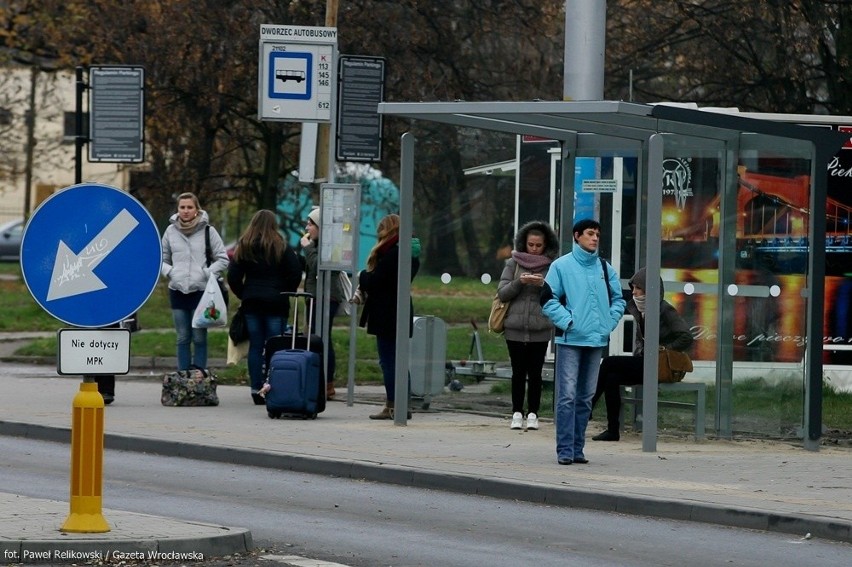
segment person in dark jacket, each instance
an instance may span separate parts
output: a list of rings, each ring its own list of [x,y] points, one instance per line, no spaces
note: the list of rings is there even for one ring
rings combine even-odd
[[[238,240],[233,259],[228,268],[228,283],[231,290],[241,301],[240,309],[244,312],[249,335],[249,350],[247,358],[252,398],[256,405],[265,405],[265,399],[259,394],[263,384],[263,348],[267,339],[284,333],[290,309],[289,299],[281,294],[285,292],[295,292],[302,279],[301,263],[296,253],[286,242],[278,231],[278,219],[271,210],[259,210],[252,218],[248,226]]]
[[[646,269],[642,268],[628,281],[633,295],[626,308],[627,312],[633,316],[636,323],[635,341],[632,356],[612,356],[605,358],[600,367],[597,388],[592,402],[593,406],[601,396],[605,396],[607,416],[607,429],[592,439],[598,441],[618,441],[620,437],[620,417],[622,401],[620,394],[620,386],[643,384],[643,368],[646,295]],[[669,349],[684,352],[690,348],[694,340],[688,326],[671,304],[660,298],[660,315],[659,344],[661,349]],[[661,280],[660,286],[661,292],[663,288]]]
[[[359,288],[366,297],[360,320],[360,326],[366,326],[367,333],[376,336],[378,354],[386,392],[386,404],[378,414],[369,415],[370,419],[392,419],[395,399],[396,332],[399,260],[399,235],[400,219],[398,215],[393,214],[383,217],[377,227],[377,242],[368,256],[366,269],[359,275]],[[419,268],[419,259],[412,256],[411,277],[414,278]],[[413,331],[410,322],[409,337]]]
[[[548,346],[553,334],[553,324],[542,312],[539,300],[541,288],[550,265],[559,255],[559,241],[553,229],[544,221],[531,221],[520,228],[514,239],[514,249],[502,272],[497,293],[501,301],[510,303],[504,321],[504,335],[512,366],[512,412],[511,429],[523,429],[525,420],[527,430],[537,430],[542,387],[542,371]],[[527,413],[524,412],[525,391],[527,395]]]
[[[321,220],[321,213],[319,207],[314,207],[308,215],[305,228],[306,232],[300,242],[305,263],[305,281],[304,286],[305,292],[311,294],[318,301],[322,301],[319,295],[318,285],[319,243]],[[328,312],[328,334],[323,335],[323,341],[325,345],[328,358],[328,369],[326,385],[326,397],[330,400],[334,398],[336,394],[334,383],[336,372],[336,356],[331,335],[331,331],[335,317],[342,303],[348,300],[344,295],[343,287],[340,279],[341,271],[329,271],[328,276],[330,280],[330,295],[327,302]],[[317,334],[316,329],[321,328],[322,322],[313,317],[311,332]]]

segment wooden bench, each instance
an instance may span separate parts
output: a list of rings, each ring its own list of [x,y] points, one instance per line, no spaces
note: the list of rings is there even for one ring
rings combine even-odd
[[[658,399],[658,407],[667,407],[692,409],[695,422],[695,439],[700,440],[705,438],[706,398],[706,384],[699,382],[679,382],[659,384],[659,392],[687,392],[694,393],[696,397],[694,403]],[[623,428],[627,422],[626,413],[628,407],[632,407],[633,425],[634,430],[641,430],[642,403],[643,399],[642,394],[643,386],[639,385],[621,387],[622,401],[621,423]]]

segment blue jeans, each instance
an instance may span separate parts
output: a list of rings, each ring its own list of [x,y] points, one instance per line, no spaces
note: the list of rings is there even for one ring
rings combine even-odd
[[[597,379],[603,348],[599,347],[580,347],[557,344],[555,374],[556,400],[556,409],[555,414],[557,459],[567,459],[584,458],[585,435],[592,408],[592,399],[596,391]]]
[[[284,334],[285,319],[277,315],[269,316],[246,312],[245,319],[249,337],[249,348],[247,358],[247,362],[250,380],[251,391],[258,391],[264,384],[264,346],[268,338]]]
[[[177,336],[176,342],[177,348],[177,371],[188,370],[191,364],[201,368],[207,368],[208,353],[207,348],[207,329],[198,329],[192,328],[192,318],[195,310],[173,309],[172,314]]]

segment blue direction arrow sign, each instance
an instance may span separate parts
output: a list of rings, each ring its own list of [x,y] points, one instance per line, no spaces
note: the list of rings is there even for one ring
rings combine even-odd
[[[25,283],[37,303],[52,316],[66,323],[80,327],[106,327],[127,318],[145,303],[153,291],[159,278],[161,261],[161,244],[157,227],[147,210],[134,198],[122,190],[106,185],[90,183],[72,186],[59,191],[43,202],[33,214],[24,231],[21,252],[21,266]]]

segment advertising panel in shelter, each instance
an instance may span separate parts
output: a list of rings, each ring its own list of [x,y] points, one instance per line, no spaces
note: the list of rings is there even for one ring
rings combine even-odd
[[[738,168],[736,208],[736,257],[735,284],[753,292],[734,296],[734,328],[733,355],[735,361],[776,362],[801,362],[805,346],[806,286],[809,248],[808,235],[810,219],[810,162],[804,159],[758,156],[742,158]],[[664,163],[661,260],[664,280],[717,285],[718,267],[721,171],[715,157],[681,157],[666,159]],[[823,343],[836,345],[852,345],[852,235],[849,230],[852,213],[852,143],[836,154],[828,167],[826,250],[826,268]],[[691,325],[697,340],[692,352],[696,359],[712,360],[715,356],[718,300],[714,294],[687,295],[679,293],[670,298]],[[824,363],[852,363],[852,350],[826,350]]]

